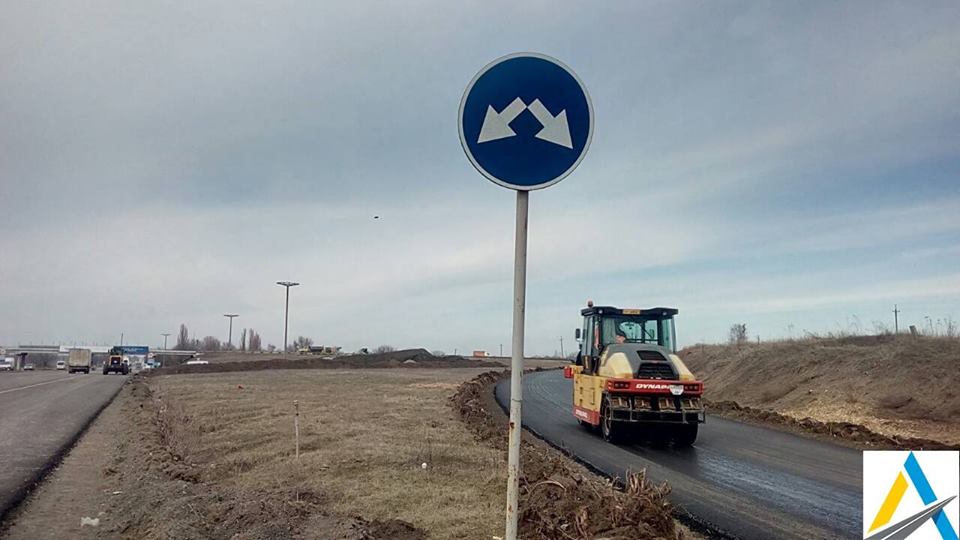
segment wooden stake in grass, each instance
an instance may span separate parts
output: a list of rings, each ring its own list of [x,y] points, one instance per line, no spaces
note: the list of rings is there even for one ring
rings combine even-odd
[[[294,420],[295,428],[295,451],[296,459],[299,460],[299,407],[298,400],[294,400],[295,414],[295,422]]]

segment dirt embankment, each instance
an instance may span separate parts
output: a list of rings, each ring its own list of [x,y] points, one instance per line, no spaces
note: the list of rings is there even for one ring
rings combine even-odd
[[[332,358],[325,358],[310,356],[301,356],[289,358],[269,358],[256,360],[234,361],[220,361],[203,364],[165,366],[151,372],[158,375],[167,375],[189,373],[206,373],[267,370],[272,369],[342,369],[365,368],[475,368],[500,367],[497,363],[465,358],[461,356],[434,356],[424,349],[411,349],[374,354],[340,356]]]
[[[960,340],[948,338],[875,336],[853,336],[849,337],[808,339],[741,345],[697,345],[683,349],[680,354],[692,371],[705,382],[705,396],[714,412],[740,419],[768,423],[866,448],[954,448],[960,445]]]
[[[553,540],[603,538],[613,540],[624,539],[678,539],[687,537],[671,516],[672,507],[667,499],[670,492],[668,484],[654,485],[647,480],[643,472],[631,474],[621,488],[601,480],[564,457],[556,450],[538,441],[528,441],[525,436],[521,447],[522,475],[520,480],[519,537]],[[481,442],[505,451],[507,440],[506,419],[494,401],[492,387],[506,372],[487,372],[461,385],[451,400],[452,405]]]

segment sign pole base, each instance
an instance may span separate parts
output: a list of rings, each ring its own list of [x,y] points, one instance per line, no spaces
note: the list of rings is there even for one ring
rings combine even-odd
[[[518,189],[516,215],[513,320],[511,371],[511,385],[508,452],[508,474],[505,540],[517,540],[520,461],[522,383],[524,352],[525,302],[529,192]]]

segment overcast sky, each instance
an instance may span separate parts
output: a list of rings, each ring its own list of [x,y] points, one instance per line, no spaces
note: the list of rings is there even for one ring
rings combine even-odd
[[[301,281],[291,294],[290,333],[348,349],[385,344],[447,350],[510,350],[514,193],[479,176],[461,151],[456,112],[465,86],[482,66],[503,54],[529,50],[556,56],[576,71],[590,91],[597,119],[591,149],[577,171],[557,185],[531,194],[527,352],[554,353],[562,335],[568,352],[584,301],[632,307],[677,306],[680,344],[723,340],[731,323],[742,322],[762,338],[873,328],[876,320],[892,326],[894,302],[900,305],[904,326],[960,315],[960,3],[948,2],[602,2],[169,2],[4,0],[0,20],[0,344],[93,342],[158,344],[184,322],[195,335],[227,336],[226,312],[240,313],[234,328],[254,327],[267,343],[282,344],[283,290],[275,280]]]

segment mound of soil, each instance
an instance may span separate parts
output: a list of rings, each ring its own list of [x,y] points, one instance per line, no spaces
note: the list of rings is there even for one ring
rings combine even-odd
[[[854,446],[875,449],[887,449],[902,450],[906,449],[923,450],[943,450],[958,449],[958,447],[932,440],[912,437],[887,436],[873,431],[861,424],[846,422],[823,422],[807,417],[798,419],[772,411],[743,406],[733,401],[712,402],[708,400],[706,403],[709,413],[741,421],[779,426],[789,430],[817,436],[823,439],[832,439],[836,442],[854,443]]]
[[[519,524],[521,537],[554,540],[577,538],[632,539],[680,539],[682,535],[671,514],[672,508],[667,499],[670,491],[667,484],[652,485],[643,471],[629,475],[624,486],[601,480],[581,469],[556,450],[537,441],[528,440],[526,433],[521,445],[522,468],[520,482]],[[485,373],[461,385],[451,399],[451,405],[482,442],[498,448],[505,448],[507,444],[506,419],[494,401],[492,388],[497,381],[509,375],[508,371]]]
[[[465,358],[461,356],[434,356],[424,349],[410,349],[376,354],[338,356],[333,358],[326,358],[306,356],[291,359],[277,358],[231,362],[220,362],[205,364],[165,366],[150,372],[159,375],[248,371],[255,371],[273,369],[346,369],[369,368],[455,368],[500,367],[497,363]]]
[[[899,448],[934,447],[938,442],[951,448],[960,444],[960,395],[956,383],[957,367],[960,363],[960,339],[882,335],[808,339],[739,345],[697,345],[683,349],[680,354],[686,364],[705,384],[705,397],[714,402],[716,412],[779,425],[786,425],[813,433],[825,434],[869,447]]]

